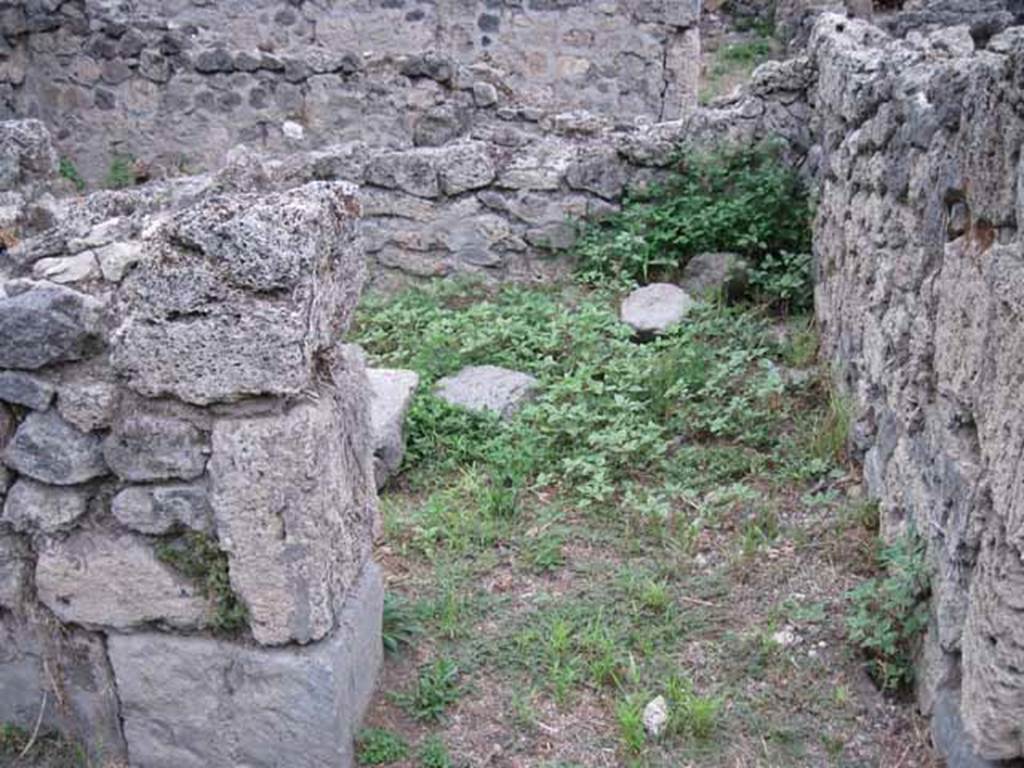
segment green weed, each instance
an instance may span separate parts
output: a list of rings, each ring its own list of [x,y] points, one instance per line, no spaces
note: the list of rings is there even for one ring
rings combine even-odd
[[[424,740],[418,751],[418,762],[419,768],[453,768],[453,763],[446,746],[440,736],[433,735]]]
[[[210,626],[214,631],[229,635],[238,633],[247,627],[248,614],[246,606],[231,588],[227,555],[218,547],[215,539],[201,532],[189,532],[176,538],[162,542],[156,549],[157,557],[183,574],[195,580],[204,596],[211,600],[212,612],[209,620]]]
[[[134,168],[135,158],[126,154],[115,154],[111,159],[105,181],[105,187],[112,190],[124,189],[134,185],[136,181]]]
[[[409,753],[408,744],[397,734],[382,728],[366,728],[359,732],[356,742],[357,761],[359,765],[367,766],[386,765],[405,759]]]
[[[416,636],[422,633],[422,628],[417,621],[411,608],[405,600],[389,591],[384,597],[382,620],[382,642],[385,650],[390,653],[396,653],[404,646],[411,645]]]
[[[810,208],[806,189],[794,171],[783,165],[779,158],[777,145],[765,144],[757,148],[729,148],[707,155],[686,154],[678,161],[674,174],[665,184],[642,191],[636,189],[624,202],[621,212],[585,228],[575,248],[580,278],[589,284],[609,281],[648,281],[654,277],[679,271],[693,254],[708,251],[740,253],[765,277],[760,284],[763,294],[780,301],[797,292],[789,280],[771,282],[766,276],[790,275],[796,268],[791,259],[776,254],[810,252]],[[787,296],[776,296],[772,291],[782,288]]]
[[[62,157],[59,162],[59,175],[70,182],[79,193],[85,191],[87,185],[84,179],[75,165],[69,158]]]
[[[457,701],[461,694],[458,682],[459,674],[457,666],[449,659],[441,658],[432,663],[421,668],[414,688],[409,692],[397,694],[393,697],[409,714],[419,720],[436,722],[442,718],[446,710]]]
[[[881,550],[878,565],[884,574],[864,582],[848,594],[852,605],[845,621],[849,640],[867,656],[869,673],[883,690],[900,690],[913,683],[913,657],[917,642],[927,626],[929,613],[928,600],[930,585],[924,541],[911,533]]]

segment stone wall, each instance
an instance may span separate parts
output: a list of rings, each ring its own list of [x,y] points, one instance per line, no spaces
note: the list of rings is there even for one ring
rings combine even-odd
[[[380,150],[359,141],[312,152],[287,155],[265,163],[266,183],[275,189],[321,179],[340,179],[360,184],[364,216],[364,235],[374,286],[382,288],[407,281],[468,273],[496,280],[533,280],[550,278],[572,266],[565,250],[573,244],[581,219],[596,219],[618,209],[624,190],[655,182],[665,174],[681,146],[705,149],[723,143],[747,144],[772,135],[785,138],[790,161],[805,164],[811,144],[811,117],[805,97],[811,72],[806,58],[783,63],[771,63],[760,69],[745,93],[712,109],[697,109],[687,119],[633,127],[586,113],[546,115],[535,121],[519,118],[494,126],[474,128],[467,136],[438,147]]]
[[[936,742],[948,749],[956,765],[976,766],[1024,756],[1024,548],[1020,532],[1024,501],[1024,411],[1019,389],[1024,378],[1024,167],[1020,158],[1024,134],[1024,30],[1015,27],[987,40],[985,49],[976,49],[968,25],[895,39],[863,22],[827,15],[817,24],[810,51],[818,67],[815,101],[822,155],[822,187],[816,225],[817,307],[827,354],[857,408],[853,436],[870,493],[880,500],[884,534],[890,538],[912,528],[927,541],[932,578],[932,623],[921,659],[919,689],[922,709],[933,714]]]
[[[0,119],[36,117],[49,126],[61,151],[90,182],[102,182],[115,158],[128,155],[138,161],[137,173],[146,177],[215,168],[228,148],[243,142],[272,151],[308,149],[355,139],[392,148],[443,144],[479,125],[498,125],[521,114],[532,116],[583,109],[632,122],[676,119],[695,105],[699,67],[698,0],[276,0],[232,0],[214,3],[197,0],[0,0]]]
[[[0,718],[31,729],[38,717],[82,741],[99,759],[146,768],[228,765],[351,766],[353,731],[372,690],[380,657],[381,581],[370,555],[376,501],[365,365],[358,349],[340,345],[366,276],[353,186],[321,181],[282,191],[261,191],[243,163],[218,175],[60,201],[44,193],[57,161],[40,122],[0,123],[0,194],[8,221],[0,267]]]

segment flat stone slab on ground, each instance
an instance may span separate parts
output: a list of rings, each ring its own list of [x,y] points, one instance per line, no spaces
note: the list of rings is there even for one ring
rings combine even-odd
[[[524,373],[492,365],[466,367],[454,375],[441,379],[435,387],[434,394],[449,404],[477,412],[491,412],[502,418],[509,418],[528,400],[539,385],[536,378]]]
[[[387,478],[400,467],[405,447],[403,428],[405,417],[419,382],[419,376],[413,371],[397,369],[368,369],[367,373],[370,384],[371,425],[374,444],[374,468],[377,487],[382,487]]]
[[[643,337],[663,333],[681,322],[695,304],[694,300],[683,290],[677,286],[666,283],[654,283],[632,291],[621,303],[620,319]]]

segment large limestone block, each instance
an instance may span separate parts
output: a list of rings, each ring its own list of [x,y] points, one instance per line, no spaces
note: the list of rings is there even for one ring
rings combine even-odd
[[[73,290],[52,284],[17,281],[4,287],[6,295],[0,291],[0,368],[37,369],[53,363],[78,360],[98,351],[101,342],[100,327],[101,304],[95,299]]]
[[[82,530],[64,539],[48,539],[40,545],[35,575],[38,597],[62,622],[125,629],[157,622],[178,628],[193,628],[202,624],[208,607],[196,584],[179,574],[158,559],[151,544],[139,536]]]
[[[226,418],[215,421],[209,467],[211,502],[221,547],[228,553],[231,585],[248,606],[252,630],[257,642],[270,645],[296,641],[304,643],[325,637],[334,627],[337,609],[369,554],[375,500],[365,372],[361,361],[353,356],[339,363],[332,387],[324,387],[316,397],[301,401],[282,414],[248,418]]]
[[[376,482],[379,489],[390,475],[399,468],[405,450],[404,421],[419,381],[419,376],[413,371],[397,369],[368,369],[367,373],[371,390],[370,399]]]
[[[122,283],[116,304],[121,321],[112,339],[112,363],[133,389],[146,396],[172,395],[191,403],[206,404],[263,394],[292,395],[310,387],[316,356],[336,340],[347,327],[364,279],[365,265],[357,242],[356,221],[359,211],[353,186],[319,182],[274,195],[226,195],[210,199],[175,216],[148,244],[148,255]]]
[[[368,562],[349,594],[334,633],[317,643],[301,647],[261,648],[196,637],[151,633],[109,636],[108,648],[117,683],[131,765],[137,768],[210,768],[214,766],[247,766],[251,768],[352,768],[352,738],[371,696],[383,653],[380,638],[383,592],[379,568]]]

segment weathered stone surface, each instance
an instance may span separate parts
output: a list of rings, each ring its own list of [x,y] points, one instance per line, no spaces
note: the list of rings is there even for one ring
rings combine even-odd
[[[496,366],[485,365],[464,368],[456,374],[442,379],[435,385],[434,394],[450,404],[473,411],[493,413],[502,418],[509,418],[529,400],[539,385],[537,379],[527,374]]]
[[[358,208],[353,188],[345,184],[314,183],[298,189],[269,196],[239,195],[218,197],[177,215],[150,244],[150,253],[121,284],[118,305],[121,322],[112,342],[111,362],[137,392],[147,396],[172,395],[199,405],[260,394],[295,394],[309,386],[316,356],[345,331],[362,285],[366,265],[355,243]]]
[[[83,379],[61,383],[57,400],[57,410],[64,419],[82,431],[86,432],[109,427],[112,423],[119,399],[119,392],[117,386],[111,383],[89,379]]]
[[[208,449],[203,434],[195,426],[184,420],[168,416],[144,415],[127,415],[117,421],[103,442],[103,454],[110,469],[122,479],[134,482],[155,481],[173,479],[193,479],[202,474],[205,468]]]
[[[48,180],[56,175],[58,160],[56,152],[52,145],[50,134],[41,120],[0,121],[0,191],[11,190],[21,186]]]
[[[101,338],[99,325],[101,306],[97,300],[73,290],[47,283],[20,284],[13,294],[8,283],[6,296],[0,295],[0,368],[36,369],[52,363],[77,360],[99,351]]]
[[[416,197],[433,198],[440,196],[440,187],[436,162],[436,156],[420,151],[385,153],[378,155],[367,168],[367,178],[370,183],[390,189],[398,189]]]
[[[100,273],[100,268],[95,255],[92,251],[86,251],[72,256],[45,258],[36,261],[33,265],[32,273],[34,278],[60,284],[68,284],[80,282],[98,277]]]
[[[184,637],[160,633],[112,634],[108,642],[111,663],[115,673],[131,764],[150,768],[208,768],[212,766],[288,766],[292,768],[352,767],[353,763],[353,735],[372,694],[382,655],[380,637],[383,590],[379,568],[368,562],[351,588],[334,632],[319,642],[302,647],[272,648],[249,647],[202,637]]]
[[[23,478],[16,481],[8,491],[3,508],[2,521],[7,523],[19,532],[41,532],[51,533],[68,528],[86,512],[89,494],[81,489],[47,485]]]
[[[989,761],[1024,757],[1021,724],[1024,720],[1024,542],[1019,468],[1024,425],[1019,383],[1024,375],[1024,268],[1022,264],[1020,147],[1024,139],[1024,120],[1015,106],[1024,83],[1024,45],[1006,40],[975,54],[961,33],[893,39],[860,21],[825,15],[817,22],[811,44],[823,182],[815,227],[816,306],[825,354],[856,405],[852,446],[863,459],[865,483],[880,504],[883,534],[890,539],[912,530],[926,540],[932,577],[933,646],[923,658],[922,682],[946,681],[946,688],[926,692],[933,705],[935,740],[955,765],[974,765],[972,754]]]
[[[31,552],[23,537],[9,533],[0,533],[0,609],[14,610],[18,608],[26,596],[32,567]]]
[[[0,371],[0,400],[20,405],[37,410],[44,410],[48,408],[53,398],[55,389],[50,383],[36,376],[16,371]]]
[[[121,491],[112,499],[111,510],[120,523],[131,529],[142,533],[156,535],[166,534],[180,527],[198,531],[209,531],[212,527],[212,512],[207,489],[202,484],[169,484],[152,486],[132,486]]]
[[[316,400],[299,402],[284,414],[250,418],[217,419],[213,432],[213,452],[209,467],[211,499],[220,543],[229,556],[231,585],[247,604],[254,638],[263,645],[320,640],[334,628],[339,607],[369,552],[375,501],[366,375],[361,362],[354,355],[343,356],[336,366],[333,388],[321,390]]]
[[[722,298],[728,300],[736,300],[742,297],[748,286],[747,263],[736,254],[726,253],[703,253],[692,257],[685,265],[680,283],[683,289],[692,296],[699,298]]]
[[[662,333],[679,324],[694,306],[694,302],[686,292],[677,286],[665,283],[655,283],[634,290],[623,300],[620,312],[621,319],[642,337]]]
[[[70,485],[84,482],[108,473],[98,436],[80,432],[60,417],[55,409],[42,412],[31,412],[18,428],[2,456],[4,463],[12,469],[42,482],[58,485]]]
[[[495,164],[486,145],[481,142],[465,142],[453,146],[446,151],[441,160],[439,174],[441,188],[445,194],[450,196],[487,186],[495,179],[496,173]]]
[[[103,279],[109,282],[118,283],[124,278],[130,268],[139,262],[144,258],[144,248],[142,243],[137,241],[113,243],[97,249],[95,255]]]
[[[82,530],[64,539],[46,539],[38,551],[35,579],[39,600],[65,623],[127,629],[155,622],[178,628],[195,628],[202,624],[207,611],[207,602],[200,594],[198,586],[158,560],[153,547],[148,541],[135,535]]]
[[[101,765],[122,765],[126,757],[125,744],[121,733],[117,695],[102,638],[97,634],[70,627],[60,627],[41,611],[34,610],[29,614],[0,612],[0,722],[17,726],[31,732],[39,719],[48,730],[57,729],[83,747],[90,759]]]
[[[374,450],[375,477],[378,488],[382,487],[388,478],[399,468],[405,449],[404,420],[419,382],[419,376],[414,371],[395,369],[367,369],[370,391],[371,424]]]

